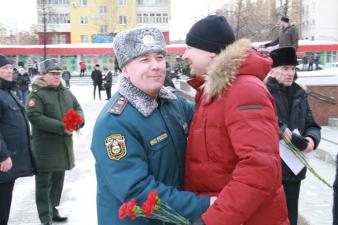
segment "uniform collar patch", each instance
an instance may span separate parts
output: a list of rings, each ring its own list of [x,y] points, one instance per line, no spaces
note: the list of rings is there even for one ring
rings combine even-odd
[[[106,137],[104,141],[108,157],[112,160],[119,160],[124,157],[126,156],[127,152],[126,144],[125,143],[125,139],[124,135],[120,134],[113,134],[107,137]]]
[[[122,96],[116,99],[112,105],[109,110],[110,113],[118,115],[121,115],[124,109],[128,102],[126,98]]]

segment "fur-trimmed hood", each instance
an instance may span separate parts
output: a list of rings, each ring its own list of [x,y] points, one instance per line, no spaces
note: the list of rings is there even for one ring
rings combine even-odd
[[[271,69],[272,61],[270,57],[260,54],[256,51],[251,48],[251,44],[250,40],[246,39],[240,39],[231,44],[216,57],[210,66],[207,75],[205,76],[204,93],[205,97],[209,100],[215,98],[221,97],[226,89],[235,81],[238,76],[243,75],[250,75],[258,77],[260,80],[264,80],[267,75]]]
[[[34,88],[34,86],[38,88],[48,87],[48,85],[45,80],[44,80],[42,75],[38,75],[34,76],[32,84],[33,86]],[[63,86],[64,88],[65,84],[65,83],[63,79],[61,79],[61,86]]]

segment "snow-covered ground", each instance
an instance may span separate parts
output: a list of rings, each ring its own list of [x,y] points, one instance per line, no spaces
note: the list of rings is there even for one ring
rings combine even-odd
[[[298,78],[297,82],[303,85],[338,85],[338,68],[326,68],[326,69],[315,71],[305,71],[297,72],[299,78]]]

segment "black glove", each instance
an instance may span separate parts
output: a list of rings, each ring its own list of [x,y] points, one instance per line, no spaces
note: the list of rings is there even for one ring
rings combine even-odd
[[[302,136],[294,133],[292,133],[291,142],[294,146],[296,146],[299,150],[303,151],[307,146],[308,144],[308,140]]]
[[[199,218],[191,225],[205,225],[205,224],[201,218]]]

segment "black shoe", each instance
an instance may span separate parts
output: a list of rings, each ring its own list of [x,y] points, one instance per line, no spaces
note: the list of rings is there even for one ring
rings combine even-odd
[[[68,217],[63,217],[59,215],[53,215],[53,216],[52,220],[56,222],[63,222],[67,221]]]

